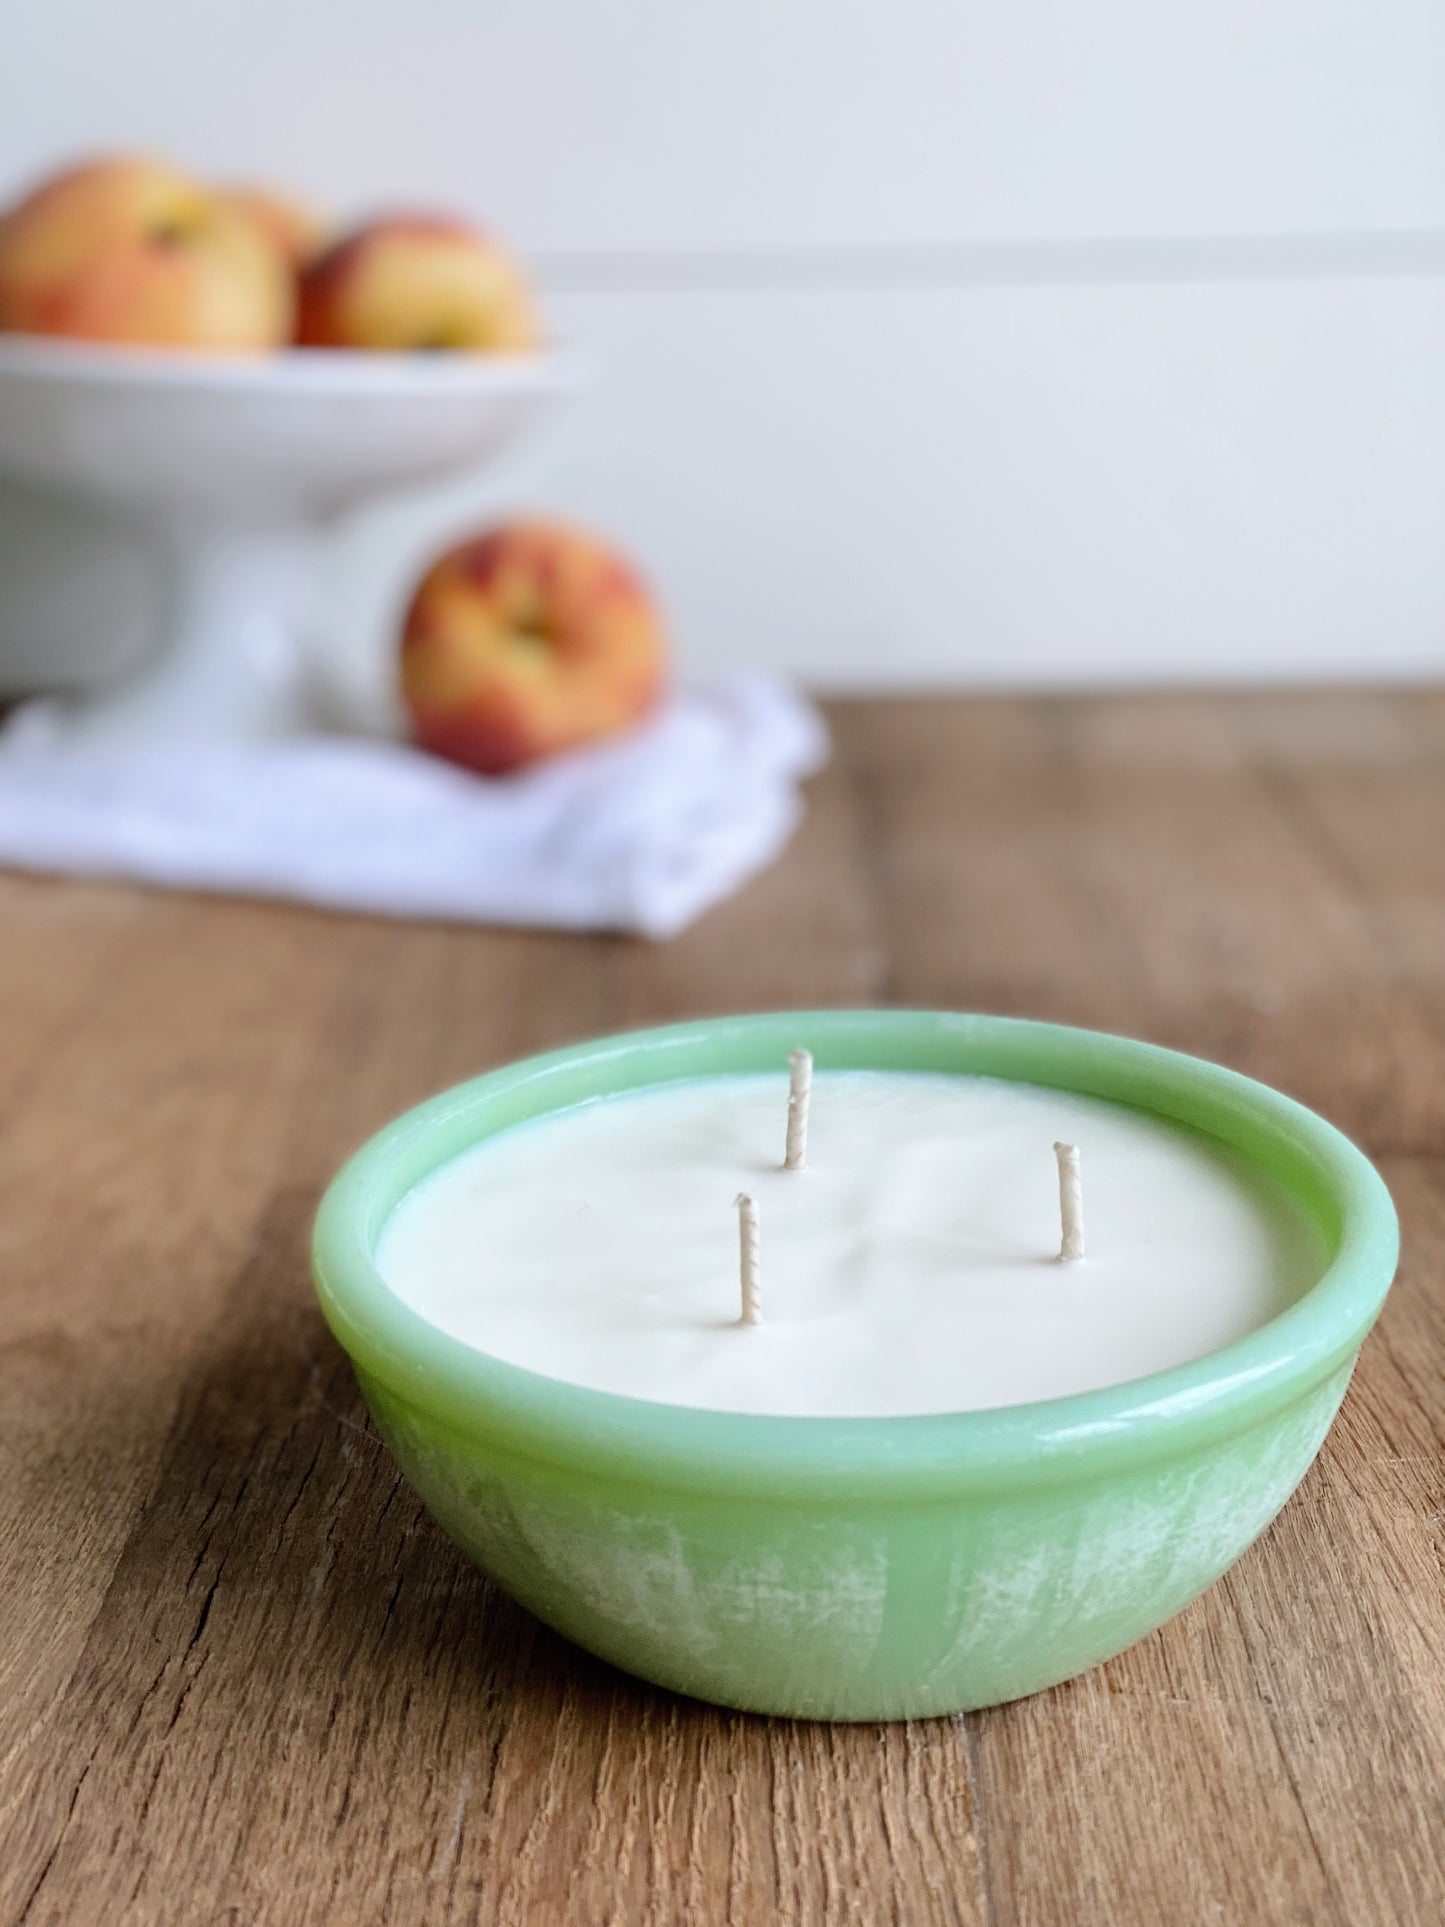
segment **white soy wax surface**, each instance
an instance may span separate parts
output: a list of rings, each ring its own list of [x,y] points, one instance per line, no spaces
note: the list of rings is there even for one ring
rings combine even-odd
[[[1144,1113],[1075,1094],[984,1078],[921,1073],[819,1071],[814,1078],[806,1170],[783,1172],[787,1072],[664,1084],[553,1115],[490,1138],[433,1173],[400,1202],[383,1228],[376,1261],[389,1287],[428,1322],[486,1353],[560,1380],[650,1400],[736,1412],[805,1415],[905,1415],[992,1408],[1108,1386],[1198,1358],[1243,1336],[1295,1301],[1325,1270],[1324,1239],[1299,1206],[1257,1168],[1221,1146]],[[1061,1264],[1056,1138],[1081,1150],[1087,1257]],[[738,1192],[759,1206],[763,1324],[740,1325]]]

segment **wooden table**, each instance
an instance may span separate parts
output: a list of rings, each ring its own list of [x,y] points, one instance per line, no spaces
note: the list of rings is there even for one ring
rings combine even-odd
[[[69,1927],[438,1924],[973,1923],[1438,1927],[1445,1915],[1445,1280],[1445,694],[872,703],[836,707],[837,758],[785,863],[671,946],[405,926],[104,887],[0,879],[0,1455],[0,1921]],[[1318,1105],[1381,1158],[1405,1219],[1404,1271],[1321,1460],[1279,1522],[1226,1579],[1161,1633],[1074,1683],[987,1714],[886,1728],[827,1728],[732,1716],[650,1690],[577,1653],[490,1589],[401,1489],[310,1297],[304,1245],[317,1192],[343,1153],[400,1106],[501,1059],[600,1030],[711,1010],[884,1001],[1034,1014],[1129,1031],[1230,1062]]]

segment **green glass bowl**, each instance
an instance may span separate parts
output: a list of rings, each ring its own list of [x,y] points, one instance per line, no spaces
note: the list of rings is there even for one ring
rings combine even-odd
[[[772,1714],[858,1720],[940,1714],[1003,1702],[1071,1677],[1151,1632],[1215,1580],[1276,1516],[1318,1451],[1394,1273],[1399,1231],[1386,1186],[1362,1153],[1322,1119],[1276,1092],[1222,1068],[1139,1042],[1035,1023],[949,1013],[847,1011],[726,1018],[604,1039],[496,1070],[416,1108],[371,1139],[330,1185],[314,1228],[314,1271],[322,1306],[402,1471],[443,1528],[516,1599],[581,1646],[650,1681],[721,1704]],[[1295,1194],[1321,1225],[1332,1258],[1321,1280],[1290,1308],[1239,1342],[1191,1364],[1104,1390],[995,1410],[930,1416],[835,1418],[735,1415],[641,1401],[555,1381],[490,1357],[426,1323],[388,1291],[373,1262],[381,1226],[404,1194],[437,1167],[488,1135],[581,1101],[678,1078],[777,1069],[801,1045],[820,1066],[979,1073],[1091,1094],[1181,1122],[1241,1150]]]

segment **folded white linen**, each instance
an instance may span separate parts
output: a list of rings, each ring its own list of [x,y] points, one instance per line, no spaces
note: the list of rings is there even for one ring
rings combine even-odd
[[[0,731],[0,864],[36,871],[127,877],[158,885],[287,898],[329,907],[406,917],[672,936],[778,856],[802,814],[799,783],[827,759],[827,734],[814,708],[788,686],[764,674],[736,673],[714,685],[677,692],[647,723],[626,735],[503,778],[479,778],[397,742],[314,734],[252,743],[85,742],[48,703],[28,704]]]

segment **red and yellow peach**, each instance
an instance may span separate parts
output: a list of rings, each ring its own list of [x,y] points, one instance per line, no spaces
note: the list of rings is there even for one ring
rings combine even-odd
[[[508,255],[488,239],[460,222],[415,214],[375,222],[338,241],[307,266],[300,281],[297,339],[301,346],[382,350],[453,350],[503,353],[532,351],[539,345],[538,321],[528,284]]]
[[[163,164],[136,156],[83,163],[45,181],[0,219],[0,329],[105,342],[248,352],[277,348],[291,333],[293,280],[284,261],[253,224],[196,183]]]
[[[217,198],[223,206],[249,220],[296,274],[322,251],[328,237],[327,225],[314,210],[292,196],[252,185],[238,185],[217,189]]]
[[[416,739],[426,749],[493,776],[623,729],[643,717],[659,697],[665,678],[666,646],[659,614],[647,590],[629,566],[605,545],[585,534],[553,523],[532,521],[508,524],[451,549],[436,561],[416,589],[404,622],[401,681]]]

